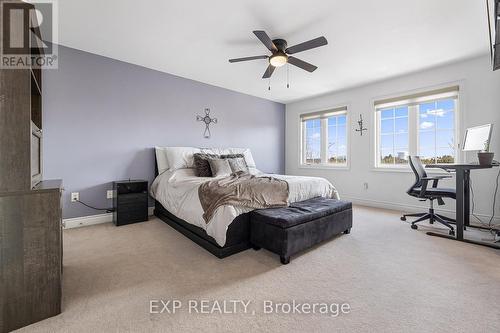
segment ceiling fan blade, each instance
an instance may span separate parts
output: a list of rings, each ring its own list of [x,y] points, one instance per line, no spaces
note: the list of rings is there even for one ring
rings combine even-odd
[[[262,43],[271,51],[275,51],[279,50],[277,48],[265,31],[253,31],[253,32]]]
[[[296,66],[309,72],[311,72],[315,71],[318,67],[299,59],[292,56],[291,56],[289,57],[288,58],[288,62],[291,64]]]
[[[286,53],[288,54],[292,54],[304,51],[322,46],[327,45],[328,43],[325,37],[323,36],[311,40],[306,42],[301,43],[293,46],[286,49]]]
[[[244,61],[247,61],[261,59],[266,59],[269,57],[265,55],[261,55],[263,56],[254,56],[241,58],[229,59],[229,62],[232,63]]]
[[[266,70],[262,78],[264,79],[269,78],[270,78],[273,73],[275,69],[275,67],[269,64],[269,65]]]

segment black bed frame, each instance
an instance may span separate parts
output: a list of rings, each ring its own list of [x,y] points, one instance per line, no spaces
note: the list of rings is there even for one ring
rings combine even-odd
[[[226,235],[226,244],[222,247],[218,245],[214,238],[208,235],[204,229],[189,223],[177,217],[164,208],[161,203],[155,200],[155,204],[154,215],[211,253],[219,258],[223,258],[248,249],[251,247],[250,238],[250,222],[249,213],[245,213],[237,216],[229,226]],[[157,162],[155,153],[155,177],[158,176]]]

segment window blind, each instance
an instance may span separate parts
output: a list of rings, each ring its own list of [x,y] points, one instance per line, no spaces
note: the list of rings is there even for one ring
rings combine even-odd
[[[337,114],[347,113],[347,107],[345,106],[343,107],[335,108],[333,109],[316,112],[299,115],[302,122],[309,120],[327,118]]]
[[[426,102],[433,101],[440,99],[451,98],[458,98],[459,89],[458,85],[446,88],[430,91],[398,97],[379,100],[374,102],[376,111],[383,109],[395,107],[405,105],[414,105]]]

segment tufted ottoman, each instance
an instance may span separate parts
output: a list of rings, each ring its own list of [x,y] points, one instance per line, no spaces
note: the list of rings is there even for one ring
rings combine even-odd
[[[319,197],[295,203],[288,207],[253,210],[250,215],[250,238],[255,250],[264,248],[279,255],[282,264],[288,264],[291,256],[314,245],[329,239],[338,234],[342,233],[349,234],[352,226],[352,202]]]

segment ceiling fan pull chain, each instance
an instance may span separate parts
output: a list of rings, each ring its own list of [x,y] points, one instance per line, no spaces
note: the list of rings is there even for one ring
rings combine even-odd
[[[289,65],[287,62],[287,87],[288,89],[290,85],[289,84],[290,80],[289,82]]]

